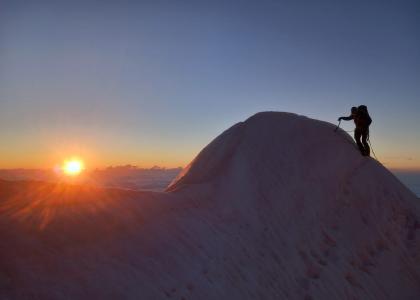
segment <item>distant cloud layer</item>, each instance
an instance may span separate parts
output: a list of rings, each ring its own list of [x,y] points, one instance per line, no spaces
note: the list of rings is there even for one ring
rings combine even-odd
[[[126,189],[145,190],[152,190],[157,191],[164,190],[168,185],[177,175],[181,170],[181,168],[162,168],[156,166],[148,169],[144,168],[138,168],[135,166],[128,165],[122,166],[109,167],[104,169],[97,169],[86,173],[77,178],[71,178],[56,174],[53,170],[31,169],[18,169],[0,170],[0,179],[11,180],[31,180],[52,182],[65,181],[70,181],[76,183],[87,183],[102,187],[113,187]]]

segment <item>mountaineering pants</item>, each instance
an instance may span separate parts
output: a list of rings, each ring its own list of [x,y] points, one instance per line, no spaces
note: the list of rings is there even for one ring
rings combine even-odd
[[[369,128],[367,127],[365,128],[356,128],[354,132],[354,137],[356,141],[358,147],[362,154],[362,155],[366,156],[370,156],[370,148],[368,144]]]

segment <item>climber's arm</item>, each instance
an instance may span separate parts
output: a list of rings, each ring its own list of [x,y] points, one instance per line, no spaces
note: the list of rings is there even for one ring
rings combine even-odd
[[[345,120],[345,121],[349,121],[354,119],[352,115],[351,115],[347,117],[342,117],[338,118],[338,121]]]

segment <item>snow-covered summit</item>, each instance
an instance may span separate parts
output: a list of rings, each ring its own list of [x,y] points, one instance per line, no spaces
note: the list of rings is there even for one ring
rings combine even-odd
[[[168,191],[214,201],[221,215],[249,225],[244,235],[251,238],[246,242],[263,252],[271,248],[274,257],[281,256],[270,264],[282,264],[284,275],[278,274],[279,285],[285,283],[284,274],[296,274],[296,266],[303,266],[303,272],[309,281],[304,280],[309,295],[315,299],[343,299],[355,297],[362,299],[410,299],[420,296],[420,212],[420,204],[413,194],[376,160],[362,156],[350,136],[341,129],[335,131],[336,125],[289,113],[261,112],[228,129],[205,147],[177,179],[169,186]],[[334,286],[340,286],[340,292],[329,290]]]
[[[335,125],[288,113],[263,112],[235,125],[223,133],[203,149],[181,176],[163,193],[141,192],[36,183],[23,183],[0,181],[0,298],[11,299],[356,299],[420,299],[420,205],[414,195],[377,161],[361,156],[350,136],[341,130],[334,131]]]
[[[326,189],[332,188],[338,179],[350,172],[362,169],[379,169],[389,177],[389,172],[373,159],[362,157],[351,137],[340,129],[335,132],[335,125],[325,122],[290,113],[276,112],[260,112],[246,120],[231,127],[216,138],[207,146],[196,157],[173,182],[168,188],[168,191],[175,191],[181,188],[202,183],[228,182],[238,177],[242,180],[250,180],[255,185],[265,185],[274,180],[277,186],[284,186],[286,182],[296,184],[302,189],[306,183],[313,183]],[[242,181],[241,185],[250,184]]]

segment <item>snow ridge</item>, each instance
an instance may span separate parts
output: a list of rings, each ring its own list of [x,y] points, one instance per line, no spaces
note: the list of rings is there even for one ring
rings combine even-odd
[[[332,124],[289,113],[264,112],[257,114],[225,131],[202,150],[183,173],[170,185],[165,193],[140,192],[84,187],[41,184],[0,182],[0,298],[18,299],[294,299],[420,299],[420,206],[417,198],[376,160],[361,156],[350,136],[342,130],[335,132]]]

